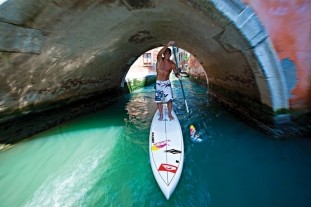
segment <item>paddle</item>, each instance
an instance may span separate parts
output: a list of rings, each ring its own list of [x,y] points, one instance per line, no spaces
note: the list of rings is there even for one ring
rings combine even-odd
[[[189,113],[189,111],[187,103],[184,92],[183,85],[181,79],[179,79],[181,86],[183,96],[186,108],[187,113]],[[181,72],[178,67],[176,55],[176,50],[175,52],[176,48],[177,47],[173,46],[173,50],[175,62],[176,68],[177,68],[180,75],[181,75]]]

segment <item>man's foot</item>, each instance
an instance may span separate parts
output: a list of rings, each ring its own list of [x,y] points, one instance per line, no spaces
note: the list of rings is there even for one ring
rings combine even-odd
[[[163,119],[163,114],[160,114],[159,119],[157,120],[162,121]]]
[[[172,115],[169,115],[170,121],[175,119],[174,118]]]

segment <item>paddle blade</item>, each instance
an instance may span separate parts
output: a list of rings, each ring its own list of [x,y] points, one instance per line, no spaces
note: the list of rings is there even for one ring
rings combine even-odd
[[[187,113],[189,113],[188,104],[187,106],[187,101],[185,100],[186,109]]]

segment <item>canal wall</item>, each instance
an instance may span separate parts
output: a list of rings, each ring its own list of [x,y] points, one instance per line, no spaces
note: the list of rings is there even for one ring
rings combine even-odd
[[[289,98],[290,107],[293,112],[301,113],[303,111],[311,111],[311,31],[311,16],[310,12],[311,6],[311,1],[307,0],[293,0],[289,1],[277,0],[262,1],[252,0],[242,0],[252,7],[255,12],[269,34],[272,43],[281,64],[285,76],[288,89],[287,91]]]
[[[137,89],[142,88],[149,85],[155,84],[156,80],[156,75],[148,75],[144,77],[132,78],[130,78],[126,79],[126,84],[125,91],[132,92]]]

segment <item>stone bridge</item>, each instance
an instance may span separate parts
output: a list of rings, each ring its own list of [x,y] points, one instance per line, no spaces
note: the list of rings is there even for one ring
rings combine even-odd
[[[0,143],[13,143],[82,114],[105,106],[119,96],[127,72],[136,59],[147,50],[160,46],[173,39],[179,47],[190,52],[200,61],[207,75],[209,91],[220,101],[260,128],[277,137],[289,134],[306,133],[311,105],[311,72],[310,17],[311,1],[250,0],[107,0],[10,0],[2,2],[0,8]]]

